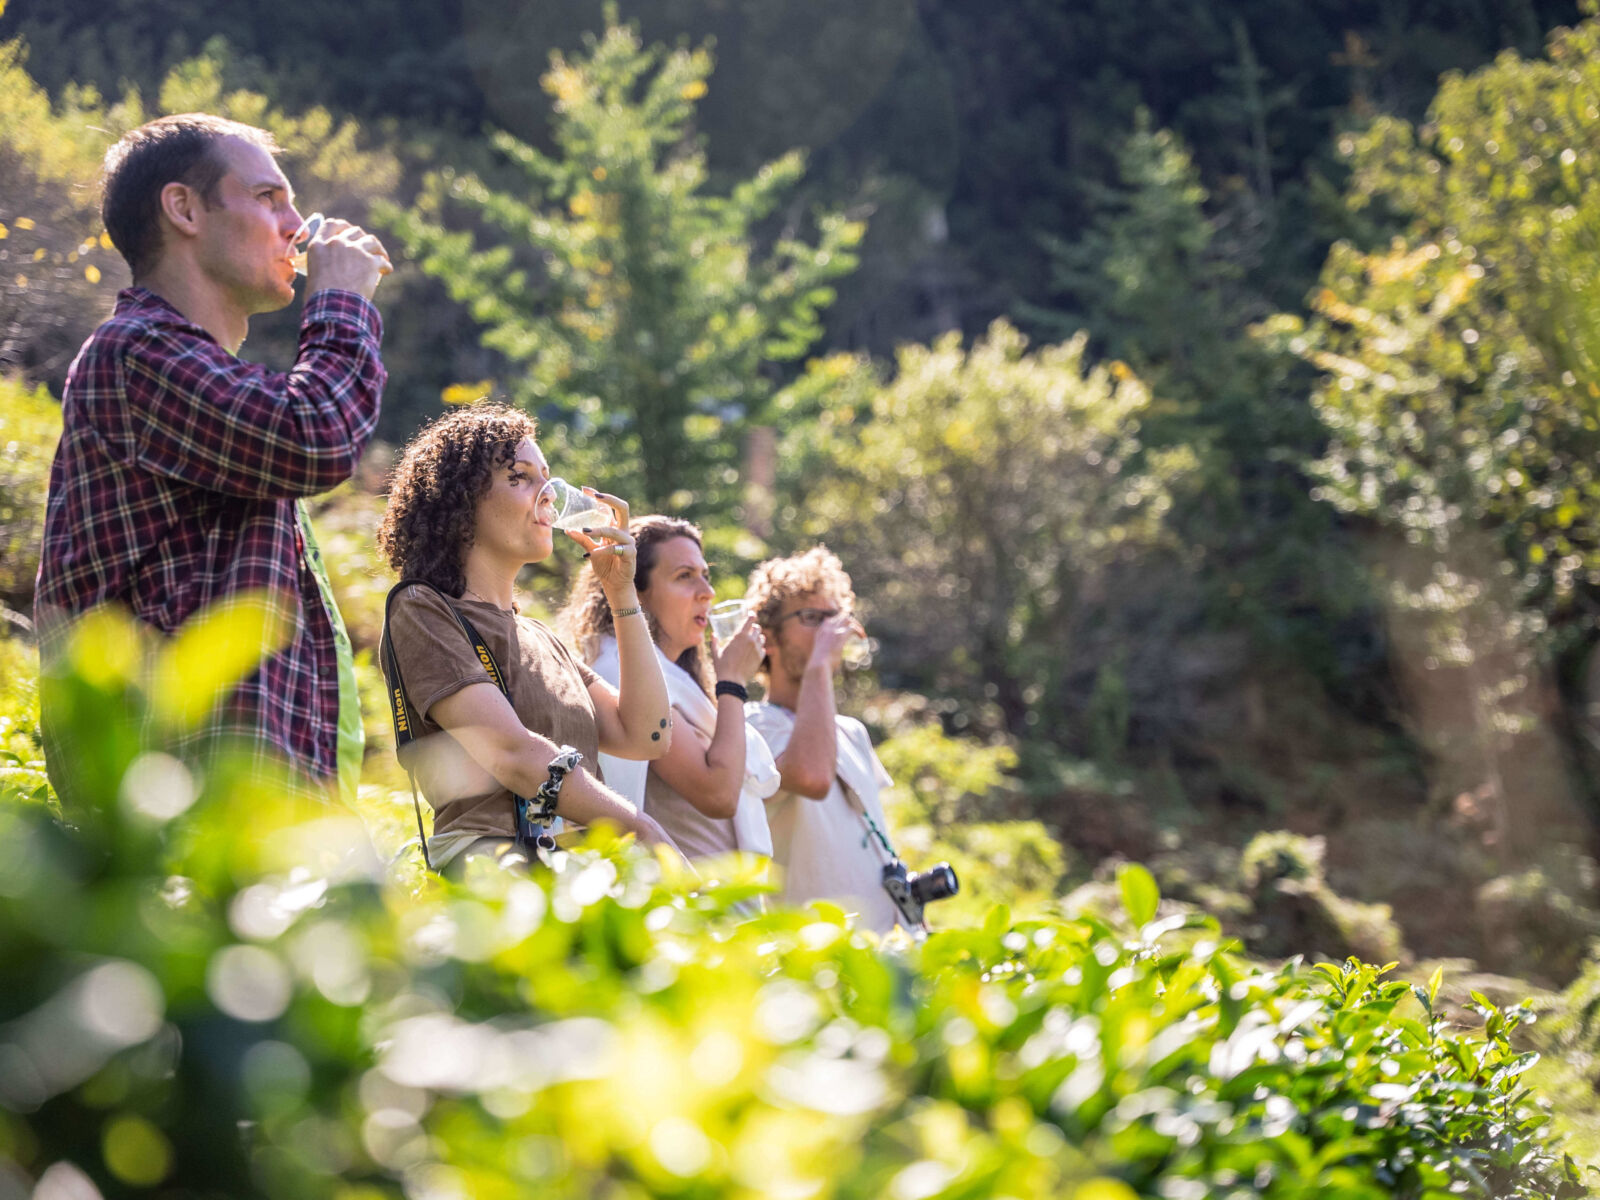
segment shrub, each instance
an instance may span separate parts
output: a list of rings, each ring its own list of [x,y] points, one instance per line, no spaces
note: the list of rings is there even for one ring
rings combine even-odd
[[[838,355],[817,361],[773,402],[787,429],[779,448],[776,529],[798,546],[823,537],[849,566],[858,592],[878,597],[886,667],[953,696],[991,698],[1010,736],[1062,740],[1088,701],[1074,681],[1079,674],[1102,679],[1095,717],[1100,751],[1115,758],[1117,737],[1126,738],[1133,665],[1099,676],[1107,650],[1098,633],[1123,604],[1127,573],[1168,543],[1172,485],[1193,471],[1193,452],[1149,447],[1140,432],[1155,405],[1147,387],[1122,365],[1092,366],[1084,338],[1035,347],[1003,320],[969,345],[953,332],[926,346],[902,346],[889,379],[866,357]]]
[[[1376,961],[1391,961],[1404,955],[1401,936],[1389,905],[1360,903],[1337,895],[1325,880],[1323,864],[1325,840],[1276,831],[1256,835],[1241,854],[1240,876],[1253,905],[1243,930],[1251,950],[1276,957],[1310,952],[1338,956],[1351,955]]]
[[[1015,920],[999,905],[978,925],[880,944],[826,904],[739,920],[732,907],[758,890],[740,871],[693,880],[602,831],[533,877],[485,867],[460,884],[383,873],[356,821],[285,797],[268,779],[215,759],[203,777],[133,738],[102,737],[85,769],[105,798],[58,821],[0,789],[0,1149],[2,1176],[47,1195],[144,1190],[278,1197],[508,1196],[855,1196],[1302,1197],[1580,1196],[1582,1186],[1522,1081],[1534,1058],[1511,1045],[1524,1011],[1477,1003],[1482,1033],[1453,1032],[1436,1008],[1437,986],[1411,987],[1357,962],[1264,970],[1242,959],[1206,917],[1156,917],[1159,895],[1143,867],[1118,876],[1126,916],[1117,927],[1092,917]],[[147,696],[155,712],[182,713],[134,655],[80,655],[87,674],[63,680],[85,729],[127,729]]]
[[[1579,1073],[1592,1089],[1600,1090],[1600,959],[1591,954],[1578,975],[1562,994],[1544,1031],[1567,1064]]]
[[[16,379],[0,377],[0,508],[0,603],[30,608],[43,534],[44,505],[50,467],[61,431],[61,408],[43,387],[33,388]]]
[[[1582,897],[1593,897],[1593,863],[1586,859],[1587,872],[1558,862],[1490,880],[1478,889],[1476,899],[1487,964],[1498,970],[1533,975],[1561,986],[1576,978],[1593,941],[1600,936],[1600,913]]]
[[[1259,895],[1264,889],[1282,881],[1305,882],[1319,882],[1323,880],[1324,839],[1303,837],[1286,831],[1275,831],[1258,835],[1250,841],[1241,855],[1240,868],[1241,883],[1252,895]]]

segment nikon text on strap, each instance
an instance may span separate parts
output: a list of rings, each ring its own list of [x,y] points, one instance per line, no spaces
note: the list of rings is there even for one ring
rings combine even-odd
[[[396,751],[411,783],[415,815],[425,864],[432,869],[414,773],[401,755],[402,750],[418,740],[417,728],[422,716],[409,701],[390,631],[390,613],[397,594],[412,586],[423,587],[440,595],[456,620],[490,679],[511,704],[511,699],[507,683],[487,643],[449,598],[431,584],[421,579],[409,578],[400,580],[388,593],[385,606],[385,620],[380,645],[381,666],[385,674],[395,731]],[[547,828],[542,835],[532,832],[530,814],[534,806],[525,798],[513,794],[518,844],[541,842],[549,836]],[[523,846],[532,854],[535,848],[532,843]]]

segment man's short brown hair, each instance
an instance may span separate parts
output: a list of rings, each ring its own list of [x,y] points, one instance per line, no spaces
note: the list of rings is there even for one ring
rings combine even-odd
[[[206,114],[190,113],[159,118],[126,133],[106,154],[103,171],[102,218],[109,238],[127,262],[136,280],[155,266],[161,251],[160,194],[168,183],[181,182],[199,191],[206,206],[213,207],[226,166],[215,146],[222,138],[236,138],[276,154],[280,151],[271,133],[238,122]]]
[[[846,613],[854,610],[856,600],[851,580],[836,555],[820,544],[803,553],[785,558],[770,559],[758,565],[752,573],[745,599],[764,629],[773,630],[785,604],[793,598],[816,593],[827,593]]]

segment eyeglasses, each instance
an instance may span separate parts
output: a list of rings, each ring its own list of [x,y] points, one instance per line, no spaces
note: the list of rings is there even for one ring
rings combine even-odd
[[[801,608],[786,614],[779,619],[777,623],[779,627],[786,621],[792,618],[798,619],[801,625],[810,628],[815,628],[819,626],[825,621],[840,614],[838,609]]]

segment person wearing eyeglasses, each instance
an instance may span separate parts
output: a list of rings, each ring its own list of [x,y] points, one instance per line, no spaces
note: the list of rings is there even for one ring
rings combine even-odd
[[[780,777],[780,789],[766,800],[774,861],[781,869],[780,902],[797,905],[819,899],[837,902],[857,913],[860,926],[887,933],[897,922],[897,910],[883,887],[880,844],[887,844],[888,830],[879,795],[892,781],[875,753],[864,724],[836,711],[834,685],[847,642],[865,634],[856,616],[853,586],[839,559],[822,545],[799,555],[763,562],[753,572],[745,597],[762,630],[767,652],[762,668],[766,699],[747,705],[747,717],[774,754]]]

